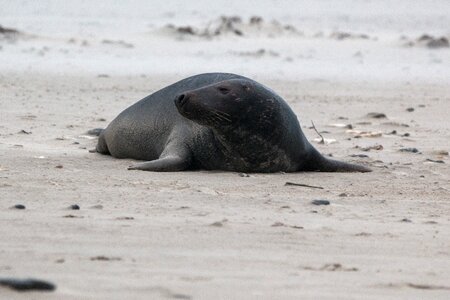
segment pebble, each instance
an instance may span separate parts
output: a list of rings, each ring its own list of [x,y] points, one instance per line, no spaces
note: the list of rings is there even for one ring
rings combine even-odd
[[[25,205],[19,204],[17,204],[12,207],[10,208],[16,209],[20,209],[21,210],[26,209]]]
[[[80,210],[80,206],[76,204],[72,204],[74,205],[71,205],[70,204],[69,209],[76,210]]]
[[[350,157],[354,157],[365,158],[370,157],[368,155],[364,154],[354,154],[350,155]]]
[[[419,153],[419,150],[416,148],[402,148],[398,151],[403,152],[408,152],[415,153]]]
[[[374,118],[378,119],[383,118],[387,118],[387,116],[383,113],[371,112],[373,113],[368,113],[366,116],[370,118]]]
[[[2,285],[10,288],[17,291],[28,291],[35,290],[48,291],[52,291],[56,289],[56,286],[52,283],[46,281],[29,278],[29,279],[4,278],[0,278],[0,285]]]
[[[330,201],[326,200],[313,200],[311,203],[311,204],[316,205],[330,205]]]

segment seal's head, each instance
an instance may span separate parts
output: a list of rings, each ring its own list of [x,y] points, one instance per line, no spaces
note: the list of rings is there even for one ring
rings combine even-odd
[[[293,144],[300,140],[301,131],[296,116],[285,102],[271,90],[256,82],[245,79],[231,79],[197,89],[184,92],[176,97],[175,104],[181,115],[192,121],[212,129],[216,138],[224,152],[227,161],[226,165],[230,170],[268,172],[276,170],[294,170],[298,164],[292,164],[293,158],[296,154]]]
[[[250,129],[249,127],[260,130],[273,130],[273,126],[279,124],[281,120],[280,107],[280,99],[277,99],[271,91],[250,80],[240,79],[231,79],[197,89],[184,92],[175,98],[175,104],[181,115],[197,123],[222,131],[229,129],[245,128]]]

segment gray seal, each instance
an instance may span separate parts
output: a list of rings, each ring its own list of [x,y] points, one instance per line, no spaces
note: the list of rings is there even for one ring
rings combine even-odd
[[[100,134],[96,151],[118,158],[129,158],[147,161],[128,167],[132,170],[161,171],[176,171],[202,169],[207,170],[220,170],[242,172],[259,172],[263,173],[276,172],[316,171],[333,172],[367,172],[372,171],[363,166],[332,160],[321,155],[308,141],[301,130],[297,117],[285,101],[272,90],[253,80],[239,75],[226,73],[207,73],[193,76],[174,83],[142,99],[119,114]]]

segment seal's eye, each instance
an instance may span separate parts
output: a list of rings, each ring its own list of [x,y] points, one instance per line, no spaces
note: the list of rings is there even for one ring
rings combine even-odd
[[[224,95],[229,93],[230,91],[231,90],[225,87],[218,87],[218,89],[223,95],[224,93]]]

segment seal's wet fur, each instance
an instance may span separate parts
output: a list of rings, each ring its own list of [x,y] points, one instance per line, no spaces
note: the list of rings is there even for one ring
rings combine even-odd
[[[296,116],[285,101],[270,89],[252,80],[239,75],[224,73],[208,73],[189,77],[160,90],[141,100],[125,110],[100,133],[97,152],[108,154],[118,158],[130,158],[148,161],[129,168],[152,171],[178,171],[190,169],[223,170],[243,172],[286,172],[309,171],[344,172],[369,172],[366,167],[328,159],[324,157],[308,142],[301,129]]]

